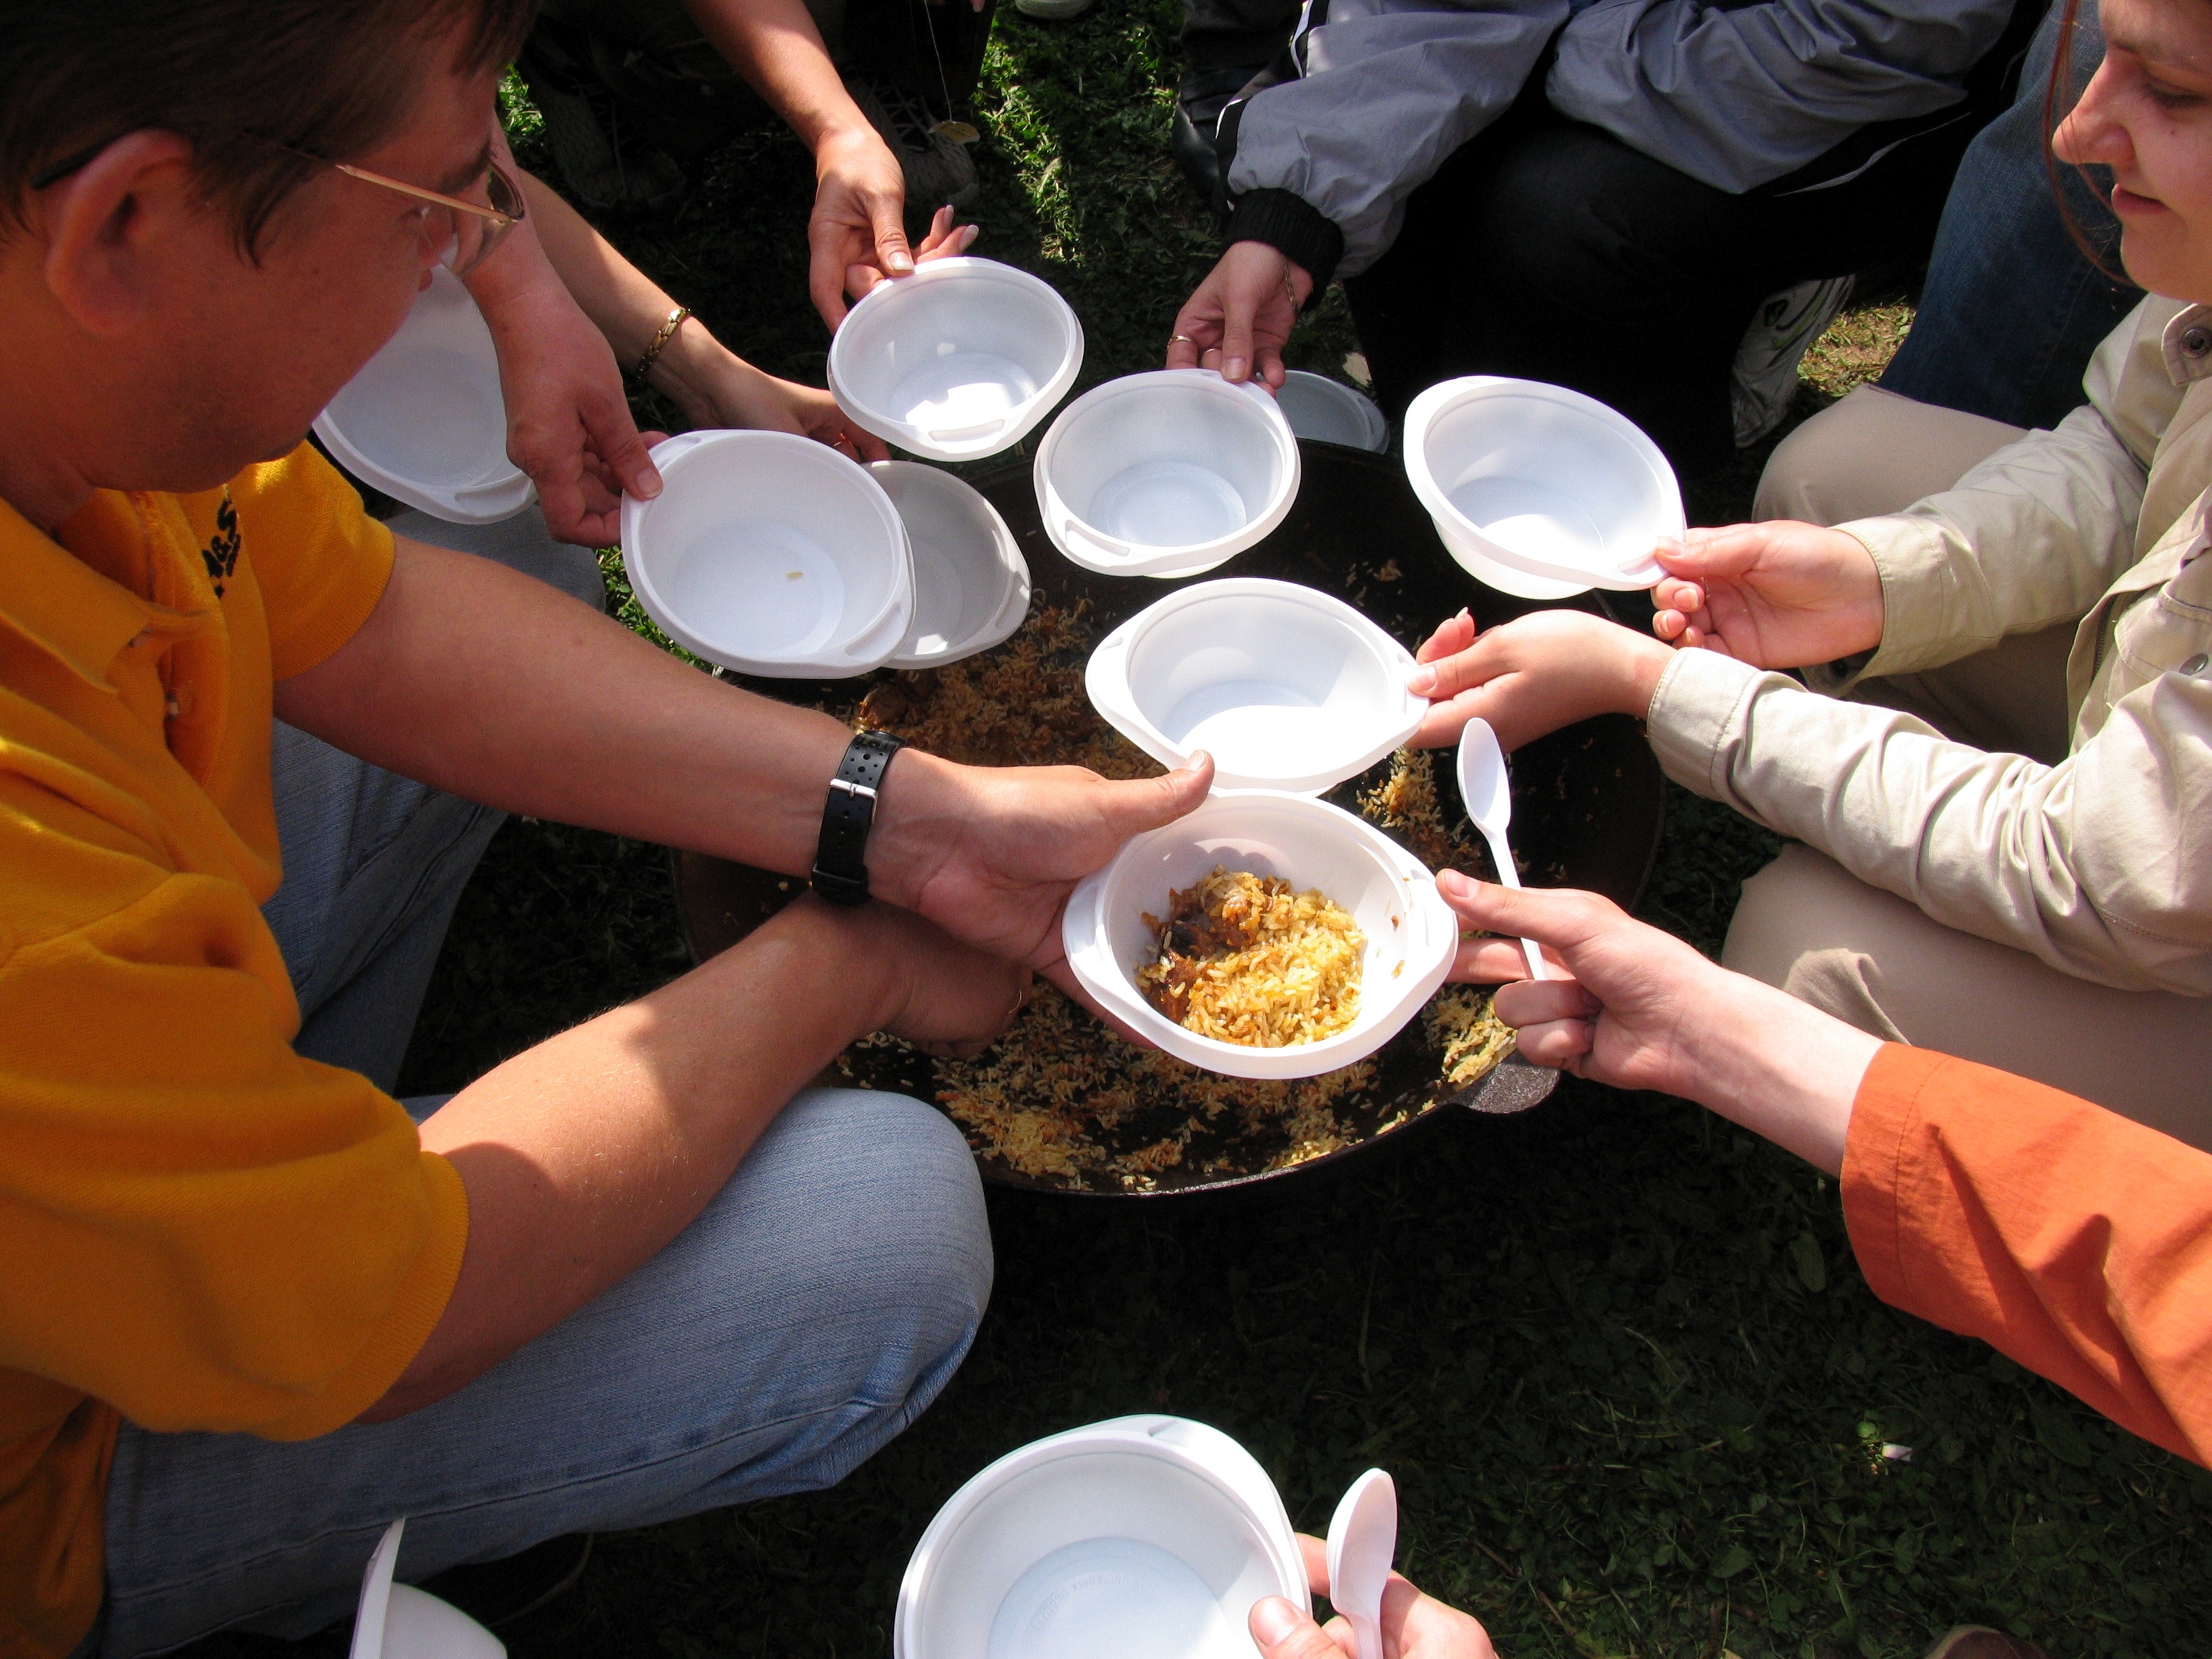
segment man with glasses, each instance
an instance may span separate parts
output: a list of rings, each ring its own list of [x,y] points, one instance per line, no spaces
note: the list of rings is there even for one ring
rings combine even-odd
[[[389,535],[301,440],[311,418],[401,322],[432,261],[478,258],[520,205],[488,170],[497,75],[527,21],[527,0],[0,0],[0,1651],[45,1656],[153,1653],[232,1624],[298,1635],[343,1612],[377,1536],[405,1515],[403,1578],[509,1555],[559,1534],[658,1519],[836,1480],[927,1407],[972,1340],[991,1278],[977,1183],[960,1136],[919,1102],[806,1086],[854,1036],[884,1029],[944,1052],[972,1052],[1011,1018],[1031,969],[1059,976],[1057,910],[1073,881],[1203,794],[1209,768],[1118,786],[1076,769],[986,772],[884,746],[697,674],[575,601],[494,564]],[[672,986],[521,1054],[447,1101],[399,1103],[362,1073],[300,1050],[301,1000],[260,905],[295,885],[269,784],[271,718],[457,798],[685,846],[813,878],[817,892]],[[413,819],[389,841],[348,840],[343,884],[304,931],[344,986],[380,986],[362,1020],[419,991],[467,836]],[[374,803],[331,803],[342,832]]]

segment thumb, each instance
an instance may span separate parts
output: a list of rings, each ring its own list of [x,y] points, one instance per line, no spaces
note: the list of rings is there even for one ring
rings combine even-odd
[[[1765,526],[1744,525],[1717,529],[1692,529],[1679,542],[1662,542],[1656,550],[1658,562],[1672,574],[1692,580],[1739,575],[1757,563],[1769,540]]]
[[[915,270],[915,262],[903,225],[901,203],[886,198],[871,197],[868,204],[878,264],[883,270],[892,275],[907,275]]]
[[[1437,890],[1449,906],[1468,922],[1491,933],[1534,939],[1571,962],[1573,952],[1602,927],[1608,916],[1617,918],[1622,914],[1610,902],[1596,895],[1573,890],[1516,890],[1477,880],[1448,869],[1437,876]]]
[[[1265,1659],[1345,1659],[1343,1651],[1311,1617],[1282,1597],[1268,1597],[1255,1604],[1248,1620],[1250,1634]]]
[[[1254,350],[1254,324],[1255,309],[1251,296],[1231,285],[1223,295],[1220,372],[1227,381],[1242,381],[1250,377]]]
[[[662,490],[662,479],[653,462],[625,401],[609,398],[586,401],[580,412],[593,451],[619,482],[624,493],[641,500],[653,500]]]
[[[1210,754],[1198,750],[1184,766],[1161,777],[1115,784],[1104,811],[1115,832],[1121,839],[1157,828],[1185,816],[1204,800],[1212,784],[1215,765]]]

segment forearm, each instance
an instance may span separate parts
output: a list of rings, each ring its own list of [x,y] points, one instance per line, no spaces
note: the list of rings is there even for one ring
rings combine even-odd
[[[811,149],[817,149],[825,139],[845,131],[872,131],[845,88],[803,0],[685,0],[686,8],[708,42],[770,105]]]
[[[1842,1170],[1855,1096],[1881,1042],[1770,986],[1717,967],[1709,967],[1710,983],[1680,1000],[1697,1017],[1680,1035],[1676,1050],[1678,1072],[1668,1091],[1697,1102],[1833,1175]]]
[[[452,1162],[469,1193],[469,1236],[458,1280],[444,1314],[413,1362],[367,1419],[396,1417],[445,1396],[571,1314],[657,1253],[714,1198],[783,1104],[847,1044],[879,1024],[890,977],[868,912],[842,912],[803,899],[728,951],[650,996],[611,1012],[514,1057],[457,1095],[422,1125],[422,1145]]]

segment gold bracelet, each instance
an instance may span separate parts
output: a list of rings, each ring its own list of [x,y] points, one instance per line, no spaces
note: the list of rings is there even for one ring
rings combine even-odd
[[[641,381],[645,380],[651,368],[684,321],[694,314],[689,307],[678,305],[667,316],[633,370],[634,376]]]

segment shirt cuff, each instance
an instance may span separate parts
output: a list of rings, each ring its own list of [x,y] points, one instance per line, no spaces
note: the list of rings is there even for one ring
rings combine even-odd
[[[1836,526],[1867,547],[1881,580],[1883,605],[1883,637],[1872,655],[1849,666],[1830,664],[1821,674],[1808,673],[1808,682],[1828,695],[1840,695],[1860,679],[1913,672],[1957,659],[1957,628],[1951,598],[1955,550],[1942,524],[1930,519],[1907,514],[1861,520]]]
[[[1265,187],[1247,191],[1235,200],[1228,233],[1230,241],[1256,240],[1272,246],[1304,269],[1313,278],[1312,298],[1317,298],[1329,283],[1345,250],[1341,228],[1301,198],[1288,191]]]
[[[1887,1042],[1878,1050],[1858,1085],[1848,1131],[1840,1187],[1845,1222],[1856,1258],[1872,1291],[1886,1304],[1909,1308],[1912,1305],[1906,1285],[1904,1200],[1899,1189],[1908,1143],[1919,1127],[1921,1094],[1929,1078],[1948,1060],[1946,1055]]]
[[[1775,678],[1717,652],[1695,647],[1678,649],[1660,678],[1646,714],[1646,734],[1666,775],[1708,799],[1727,799],[1720,777],[1723,752],[1744,708],[1765,678]]]

